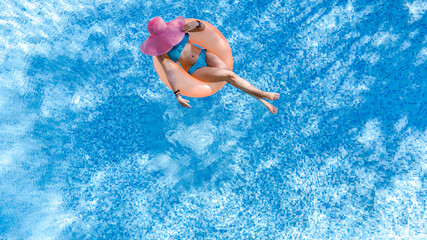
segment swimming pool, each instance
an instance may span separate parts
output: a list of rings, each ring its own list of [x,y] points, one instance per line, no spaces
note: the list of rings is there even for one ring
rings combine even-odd
[[[120,4],[110,0],[49,0],[39,3],[28,0],[5,0],[0,3],[0,194],[0,239],[426,239],[426,233],[426,112],[426,2],[418,0],[344,1],[301,0],[279,1],[124,1]],[[139,52],[139,46],[148,35],[145,29],[147,21],[158,14],[168,22],[178,15],[206,20],[216,26],[229,41],[234,57],[234,71],[260,89],[280,92],[281,98],[274,103],[279,109],[278,115],[272,115],[254,99],[228,85],[211,97],[190,99],[191,109],[181,108],[155,74],[150,58]]]

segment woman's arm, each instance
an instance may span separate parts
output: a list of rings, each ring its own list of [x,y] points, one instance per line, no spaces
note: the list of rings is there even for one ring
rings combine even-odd
[[[203,31],[205,28],[205,26],[201,21],[197,20],[185,24],[181,29],[181,31],[188,32],[196,32]]]
[[[163,55],[159,55],[161,56],[157,56],[157,58],[161,65],[166,75],[168,81],[171,87],[174,92],[178,90],[176,82],[176,80],[175,76],[172,71],[169,65],[165,60],[165,56]]]
[[[179,93],[179,89],[178,89],[176,80],[175,76],[172,71],[167,61],[165,61],[165,55],[159,55],[161,56],[157,56],[157,58],[161,65],[166,75],[168,81],[178,101],[182,107],[185,107],[190,108],[189,101],[181,97],[181,96]],[[175,93],[178,92],[178,94]]]

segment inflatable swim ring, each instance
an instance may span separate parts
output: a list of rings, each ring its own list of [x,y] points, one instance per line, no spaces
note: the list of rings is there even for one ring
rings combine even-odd
[[[200,46],[210,52],[214,53],[223,60],[231,71],[233,67],[233,61],[230,47],[227,41],[221,32],[212,25],[204,21],[198,20],[204,23],[205,27],[204,31],[198,32],[189,32],[189,41]],[[199,79],[195,78],[189,74],[178,64],[169,59],[165,59],[169,64],[176,77],[178,88],[181,94],[188,97],[197,97],[197,98],[209,96],[215,93],[223,87],[226,82],[204,82],[203,79]],[[153,57],[153,63],[158,75],[166,86],[171,89],[171,87],[161,65],[157,59],[157,57]],[[185,19],[186,23],[197,20],[198,19]]]

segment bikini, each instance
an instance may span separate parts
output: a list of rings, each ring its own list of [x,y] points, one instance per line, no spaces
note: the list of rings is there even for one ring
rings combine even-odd
[[[187,32],[184,37],[181,41],[181,42],[174,46],[167,54],[171,60],[175,62],[176,63],[179,59],[182,52],[189,39],[189,35]],[[205,59],[206,51],[207,50],[202,48],[202,50],[196,62],[188,71],[190,75],[194,73],[199,68],[207,66],[206,60]]]

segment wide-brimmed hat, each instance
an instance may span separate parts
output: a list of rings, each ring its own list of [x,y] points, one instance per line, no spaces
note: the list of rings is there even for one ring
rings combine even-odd
[[[148,55],[153,56],[158,56],[164,54],[168,52],[177,44],[184,38],[185,33],[179,29],[185,24],[185,20],[181,15],[172,21],[165,23],[161,17],[155,17],[150,20],[147,25],[147,30],[149,31],[150,35],[142,44],[140,48],[141,52]]]

